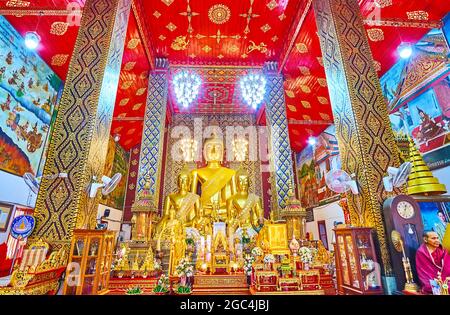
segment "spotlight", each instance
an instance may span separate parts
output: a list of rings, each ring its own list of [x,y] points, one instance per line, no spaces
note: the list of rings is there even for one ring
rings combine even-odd
[[[409,58],[412,54],[413,51],[411,46],[408,44],[400,44],[398,48],[399,54],[401,58],[405,59]]]
[[[309,137],[308,142],[309,145],[314,146],[316,143],[316,139],[313,137]]]
[[[28,49],[33,50],[35,50],[38,46],[40,42],[41,38],[40,37],[37,33],[33,31],[32,33],[31,31],[26,33],[24,39],[25,45]]]
[[[119,142],[120,138],[120,134],[115,134],[114,136],[114,140],[115,142]]]

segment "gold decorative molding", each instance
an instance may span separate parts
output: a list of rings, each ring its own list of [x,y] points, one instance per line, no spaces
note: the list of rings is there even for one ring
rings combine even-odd
[[[69,25],[69,23],[65,22],[61,22],[60,21],[52,23],[50,30],[50,34],[61,36],[63,35],[67,32]]]

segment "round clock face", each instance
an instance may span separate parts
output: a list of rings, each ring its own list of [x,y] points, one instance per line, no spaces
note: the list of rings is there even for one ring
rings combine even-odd
[[[405,219],[409,219],[413,217],[415,213],[414,211],[414,207],[410,202],[406,201],[400,201],[397,206],[397,211],[400,216]]]

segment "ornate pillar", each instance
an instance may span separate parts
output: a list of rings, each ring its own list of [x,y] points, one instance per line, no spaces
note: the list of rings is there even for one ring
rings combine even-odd
[[[278,73],[278,66],[276,62],[267,62],[264,67],[264,71],[267,79],[267,90],[265,98],[266,108],[266,113],[269,129],[271,166],[274,173],[274,185],[272,185],[272,195],[275,193],[278,209],[273,209],[277,218],[279,218],[281,209],[285,207],[286,203],[289,198],[289,189],[294,186],[294,179],[292,155],[289,138],[284,90],[283,82],[284,82],[282,75]]]
[[[156,69],[150,73],[149,80],[146,109],[145,115],[139,162],[139,167],[136,191],[136,202],[139,198],[139,195],[144,187],[148,180],[150,196],[153,200],[155,207],[158,207],[160,186],[162,162],[162,156],[164,141],[164,133],[168,93],[168,63],[167,59],[163,59],[157,58],[156,63]]]
[[[56,249],[69,246],[74,228],[83,227],[94,228],[88,223],[95,223],[99,197],[90,199],[85,191],[94,176],[99,180],[103,174],[108,145],[111,124],[121,66],[130,9],[131,0],[87,0],[84,7],[81,23],[56,119],[54,124],[42,181],[37,199],[35,214],[37,223],[31,239],[42,238]],[[62,172],[68,173],[68,177],[54,180],[44,177]]]
[[[373,65],[373,58],[368,42],[359,6],[357,0],[315,0],[313,2],[326,75],[330,96],[343,170],[356,176],[360,192],[357,196],[348,192],[347,197],[348,205],[352,225],[372,227],[376,229],[381,252],[382,262],[385,276],[390,276],[392,272],[382,214],[382,205],[387,196],[384,190],[382,178],[386,175],[388,166],[399,166],[399,160],[395,140],[390,124],[387,106],[384,100],[378,77]]]

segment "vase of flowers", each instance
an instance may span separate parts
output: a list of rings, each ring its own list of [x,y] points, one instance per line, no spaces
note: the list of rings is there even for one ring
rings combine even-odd
[[[176,293],[179,294],[190,294],[191,292],[191,288],[189,284],[187,282],[187,278],[193,276],[193,266],[187,258],[182,258],[176,268],[176,273],[180,278],[180,283],[177,289]]]
[[[302,262],[304,271],[305,270],[309,270],[309,264],[311,264],[313,259],[313,254],[310,248],[303,246],[304,247],[300,247],[298,252],[301,263]]]
[[[168,276],[165,274],[161,274],[160,278],[158,280],[157,284],[153,290],[153,292],[157,295],[163,295],[168,293],[170,288],[170,285]]]
[[[260,262],[262,257],[264,254],[263,250],[259,247],[254,247],[251,251],[252,256],[255,258],[256,262]]]
[[[134,286],[136,287],[130,287],[126,292],[127,295],[141,295],[143,292],[141,288],[138,286]]]
[[[247,277],[247,282],[250,286],[251,282],[252,268],[253,263],[255,260],[254,256],[248,255],[246,255],[244,259],[244,267],[243,265],[244,272]]]

